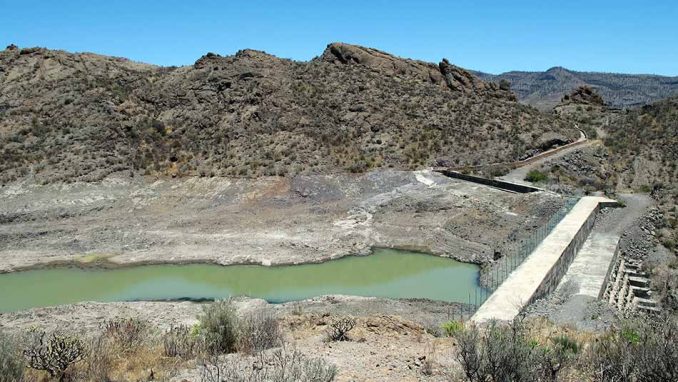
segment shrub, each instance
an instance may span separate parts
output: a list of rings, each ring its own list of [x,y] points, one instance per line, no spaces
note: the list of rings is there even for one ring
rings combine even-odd
[[[0,333],[0,382],[12,382],[21,380],[24,372],[24,361],[15,341],[12,337],[1,332]]]
[[[240,321],[238,333],[238,350],[247,353],[256,353],[282,344],[282,335],[277,318],[270,312],[266,310],[261,310],[245,316]]]
[[[557,381],[562,371],[577,366],[578,380],[654,382],[665,382],[678,380],[678,327],[675,317],[661,317],[654,319],[645,317],[640,321],[625,321],[621,328],[614,329],[599,337],[587,347],[583,347],[573,339],[563,335],[550,338],[543,344],[528,337],[527,331],[518,320],[509,325],[492,324],[483,332],[472,326],[463,329],[455,336],[458,342],[456,357],[467,380],[472,382],[499,381]]]
[[[139,347],[147,337],[149,328],[147,323],[138,319],[128,318],[130,319],[116,319],[105,322],[103,326],[104,331],[104,335],[110,338],[118,344],[123,351],[130,351]]]
[[[163,355],[170,357],[179,357],[185,359],[189,359],[198,354],[201,348],[200,344],[201,344],[200,338],[194,330],[193,328],[185,325],[172,326],[163,336],[162,340],[163,344]]]
[[[504,165],[499,165],[501,166],[491,166],[483,171],[484,174],[489,175],[489,178],[492,178],[502,176],[507,174],[511,171],[509,167]]]
[[[678,323],[674,317],[660,317],[656,320],[631,321],[625,322],[621,330],[613,330],[605,337],[594,345],[588,361],[592,370],[594,370],[596,379],[602,381],[633,380],[640,382],[653,382],[674,381],[678,380],[678,328]]]
[[[200,333],[204,338],[206,350],[213,354],[226,353],[230,353],[236,350],[238,324],[235,311],[230,301],[218,301],[205,307],[201,316],[199,316],[200,328]]]
[[[356,324],[356,320],[352,317],[343,317],[333,321],[328,327],[327,336],[328,340],[333,341],[349,341],[348,332],[354,328]]]
[[[78,380],[97,381],[108,381],[110,371],[113,365],[114,353],[110,345],[110,339],[103,334],[92,339],[85,347],[82,364],[78,368]]]
[[[530,381],[535,380],[554,381],[558,373],[564,365],[562,361],[566,358],[561,356],[565,352],[557,353],[552,349],[565,349],[559,345],[553,348],[541,347],[535,342],[529,339],[521,322],[516,320],[509,325],[501,325],[493,321],[483,333],[476,327],[462,328],[456,336],[458,343],[457,359],[462,367],[463,372],[467,380],[473,382],[496,381]],[[558,345],[565,342],[557,340]]]
[[[568,337],[563,335],[550,339],[549,344],[545,346],[534,346],[535,351],[532,357],[537,368],[536,371],[539,380],[554,382],[558,381],[558,375],[562,370],[570,365],[576,358],[579,348],[579,344],[575,341]]]
[[[224,381],[235,382],[328,382],[333,381],[337,371],[335,366],[319,358],[308,358],[296,350],[290,351],[284,347],[269,354],[261,353],[255,364],[240,362],[238,358],[232,357],[221,360],[217,357],[212,357],[201,364],[201,382],[220,382]]]
[[[588,361],[595,374],[597,380],[602,381],[630,380],[636,368],[634,357],[631,356],[632,352],[632,343],[625,339],[624,336],[618,333],[611,333],[593,346],[591,357]]]
[[[28,365],[33,369],[46,371],[53,378],[57,378],[63,380],[66,369],[72,364],[82,359],[84,351],[82,343],[79,338],[53,333],[49,336],[44,332],[32,332],[28,345],[24,352]]]
[[[450,337],[454,336],[462,330],[463,330],[464,326],[463,322],[454,320],[452,320],[440,325],[443,330],[446,336]]]
[[[484,353],[484,361],[482,370],[485,377],[483,380],[489,378],[494,381],[525,381],[533,379],[530,373],[531,353],[532,347],[529,341],[525,337],[521,322],[515,321],[509,326],[492,323],[483,339],[482,345]]]
[[[474,382],[483,380],[481,376],[481,369],[483,365],[483,355],[480,342],[481,342],[481,335],[478,329],[474,324],[468,328],[459,332],[456,337],[458,342],[458,350],[456,354],[456,357],[463,370],[464,374],[468,381]]]
[[[546,181],[548,178],[546,174],[540,171],[535,169],[536,170],[530,170],[527,174],[524,180],[527,181],[534,183]]]

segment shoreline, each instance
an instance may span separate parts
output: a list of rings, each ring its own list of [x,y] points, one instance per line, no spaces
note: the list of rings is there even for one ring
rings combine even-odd
[[[423,255],[439,257],[457,261],[461,263],[477,265],[482,272],[488,262],[467,260],[427,251],[410,246],[395,246],[391,247],[381,246],[373,246],[365,253],[352,253],[326,256],[298,261],[285,261],[265,263],[265,261],[237,261],[226,263],[207,258],[201,259],[170,259],[127,261],[119,262],[109,259],[123,254],[105,256],[92,260],[82,260],[90,255],[82,255],[81,259],[58,260],[43,262],[37,262],[33,264],[5,269],[0,269],[0,276],[30,271],[43,270],[58,268],[72,268],[84,270],[113,270],[147,266],[174,265],[178,266],[187,265],[211,265],[224,267],[235,266],[287,267],[287,266],[320,264],[351,257],[361,257],[373,255],[376,250],[390,250],[415,253]]]

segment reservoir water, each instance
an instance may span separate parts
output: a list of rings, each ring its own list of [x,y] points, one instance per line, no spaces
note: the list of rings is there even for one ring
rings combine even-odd
[[[149,265],[125,267],[114,269],[84,269],[69,267],[51,268],[0,274],[0,313],[30,308],[88,301],[110,302],[115,301],[221,298],[243,295],[265,299],[270,302],[284,302],[331,294],[338,294],[395,298],[423,298],[451,302],[466,302],[481,291],[478,266],[440,257],[413,252],[377,248],[371,256],[351,256],[323,263],[269,267],[257,265]]]

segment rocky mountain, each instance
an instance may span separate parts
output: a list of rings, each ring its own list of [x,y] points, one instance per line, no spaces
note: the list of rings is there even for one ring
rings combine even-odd
[[[562,98],[561,103],[570,103],[587,105],[591,105],[604,106],[605,104],[603,99],[595,90],[588,86],[584,85],[579,87],[573,91],[569,94],[567,94]]]
[[[513,71],[496,75],[478,72],[473,72],[483,80],[498,82],[504,79],[510,83],[512,91],[516,93],[521,101],[543,110],[549,110],[559,103],[562,97],[580,86],[588,86],[596,90],[611,107],[622,108],[638,106],[646,104],[678,94],[678,76],[674,77],[651,75],[643,75],[589,72],[578,72],[559,67],[555,67],[543,72],[533,72]]]
[[[334,42],[316,59],[302,63],[281,59],[259,51],[243,50],[228,58],[209,53],[187,67],[161,67],[87,53],[73,53],[36,48],[21,49],[13,45],[0,52],[0,182],[29,178],[42,182],[101,179],[114,172],[163,176],[201,175],[206,176],[252,176],[306,173],[359,172],[378,167],[410,169],[439,164],[465,165],[514,160],[559,143],[576,139],[579,134],[572,122],[518,103],[506,86],[486,82],[445,60],[437,64],[399,58],[377,50]]]

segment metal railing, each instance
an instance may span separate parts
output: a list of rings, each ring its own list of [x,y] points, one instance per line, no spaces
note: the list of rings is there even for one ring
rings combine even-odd
[[[472,310],[471,314],[486,301],[489,297],[508,277],[541,243],[570,211],[579,200],[578,196],[567,199],[562,207],[552,215],[546,223],[530,234],[530,236],[515,243],[508,249],[507,254],[500,259],[500,261],[492,265],[489,274],[485,275],[486,280],[484,289],[483,287],[468,296],[468,305]]]

